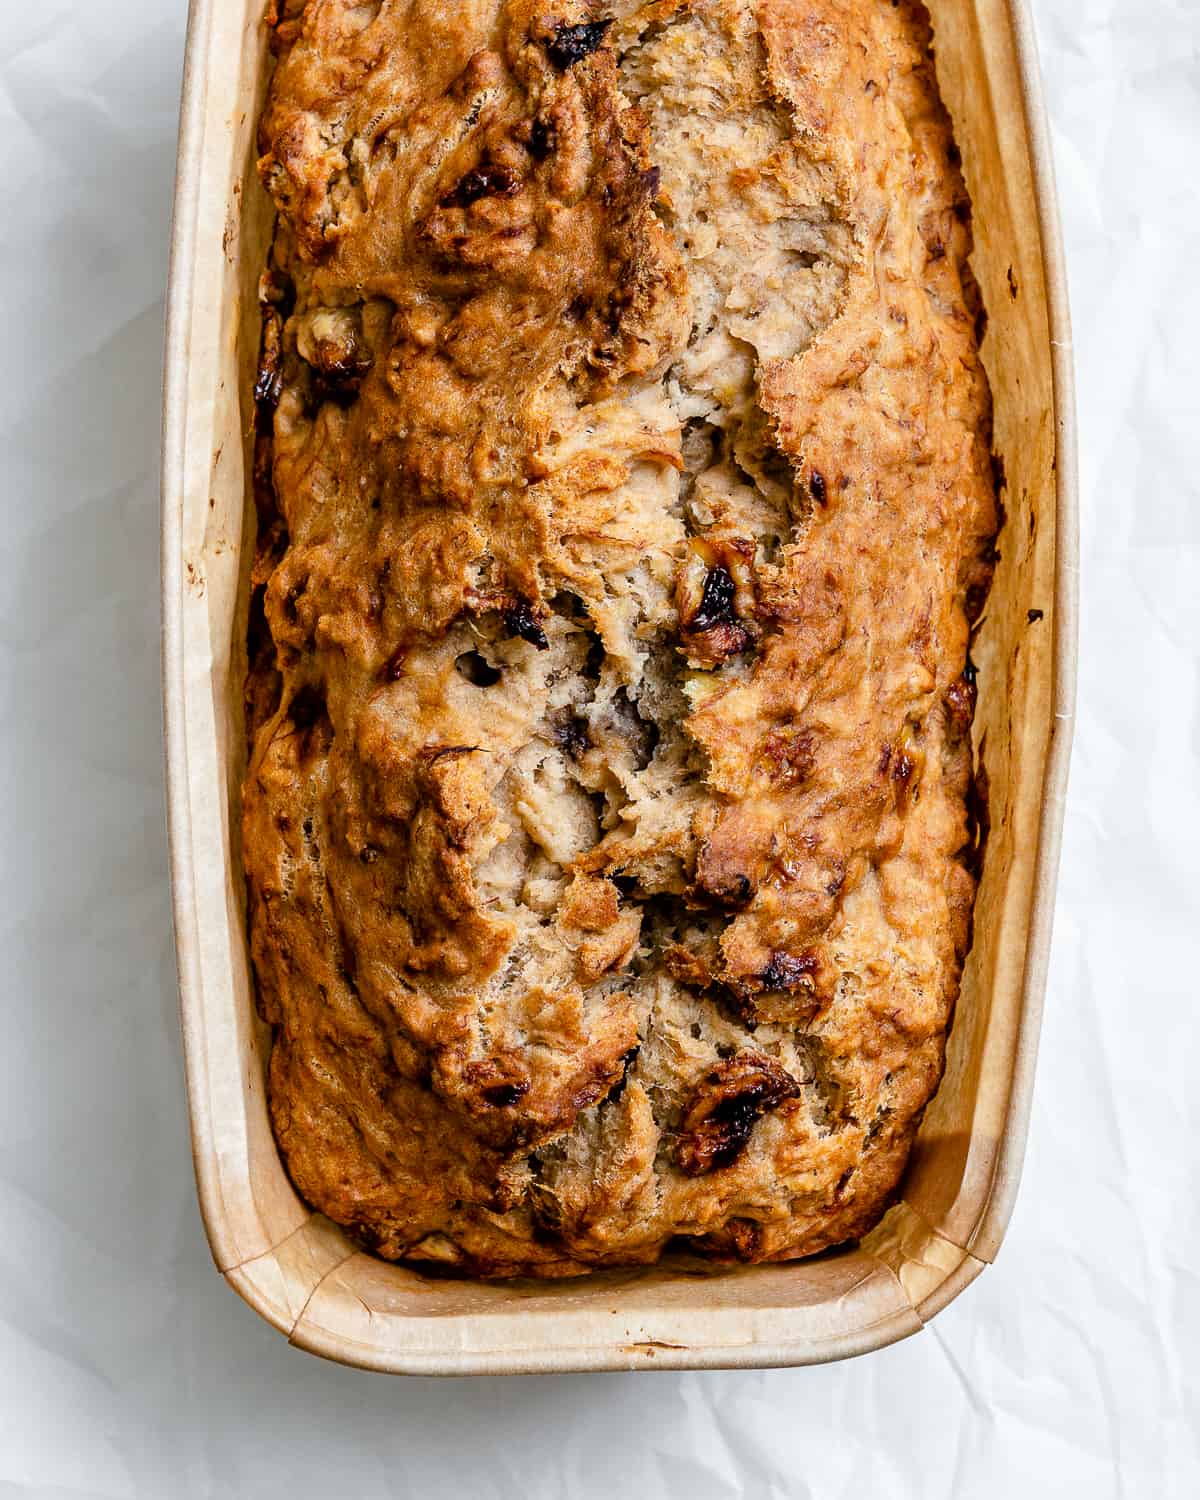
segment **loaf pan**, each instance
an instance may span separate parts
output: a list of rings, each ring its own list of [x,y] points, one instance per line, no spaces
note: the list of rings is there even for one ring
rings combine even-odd
[[[393,1373],[462,1374],[791,1366],[830,1361],[877,1349],[918,1331],[997,1255],[1016,1195],[1027,1130],[1051,929],[1074,699],[1077,502],[1069,322],[1051,162],[1031,20],[1024,0],[931,0],[940,84],[954,123],[975,208],[975,269],[990,317],[983,351],[995,398],[995,443],[1007,476],[1001,558],[976,654],[981,690],[976,732],[989,776],[991,827],[974,933],[941,1089],[924,1118],[899,1201],[861,1244],[808,1262],[698,1273],[693,1262],[548,1284],[437,1280],[370,1257],[295,1195],[269,1129],[263,1073],[269,1038],[256,1013],[248,961],[238,840],[247,577],[253,541],[249,397],[259,336],[256,287],[271,235],[271,208],[254,175],[254,133],[268,67],[262,0],[193,0],[190,14],[169,294],[163,456],[163,666],[174,914],[195,1170],[203,1218],[218,1271],[245,1300],[295,1345],[344,1363]]]

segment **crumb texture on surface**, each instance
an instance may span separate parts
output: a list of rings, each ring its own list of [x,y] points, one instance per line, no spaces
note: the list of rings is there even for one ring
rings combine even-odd
[[[937,1084],[968,939],[980,834],[972,788],[970,630],[987,592],[997,514],[966,195],[935,81],[926,13],[911,0],[624,0],[606,7],[527,0],[272,0],[275,72],[261,124],[261,176],[280,213],[263,299],[255,490],[260,533],[252,583],[244,847],[259,1005],[273,1030],[271,1118],[294,1183],[307,1200],[380,1254],[487,1275],[557,1275],[654,1261],[669,1244],[744,1262],[800,1257],[863,1234],[893,1196],[921,1113]]]

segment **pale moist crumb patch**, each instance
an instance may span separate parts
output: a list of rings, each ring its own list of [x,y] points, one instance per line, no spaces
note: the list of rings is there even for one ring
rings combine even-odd
[[[934,79],[924,9],[851,0],[668,0],[613,5],[276,0],[269,17],[279,62],[261,124],[262,176],[280,211],[264,305],[255,486],[260,538],[253,580],[244,830],[253,955],[263,1013],[274,1029],[269,1097],[291,1177],[308,1200],[380,1253],[486,1275],[559,1275],[653,1260],[675,1242],[722,1260],[792,1259],[863,1234],[887,1207],[940,1069],[968,935],[981,836],[972,779],[970,627],[987,593],[997,519],[965,193]]]

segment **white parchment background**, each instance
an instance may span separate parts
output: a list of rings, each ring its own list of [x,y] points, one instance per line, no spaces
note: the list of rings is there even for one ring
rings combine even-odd
[[[0,770],[3,841],[0,850],[0,1496],[157,1500],[416,1497],[749,1500],[985,1500],[1048,1496],[1169,1500],[1200,1495],[1200,151],[1200,0],[1036,0],[1068,241],[1080,383],[1084,500],[1082,701],[1047,1020],[1024,1191],[1000,1262],[916,1340],[850,1365],[792,1372],[432,1382],[361,1375],[289,1350],[212,1272],[194,1200],[185,1123],[164,851],[157,643],[157,456],[162,305],[184,15],[184,0],[5,0],[0,4],[1,324]]]

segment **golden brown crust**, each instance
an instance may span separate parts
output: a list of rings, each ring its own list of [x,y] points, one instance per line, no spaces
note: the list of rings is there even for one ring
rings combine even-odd
[[[996,519],[964,190],[934,81],[923,9],[846,0],[625,0],[606,9],[522,0],[309,0],[272,9],[278,65],[261,125],[262,175],[281,213],[264,299],[254,587],[244,843],[259,1003],[275,1030],[270,1082],[274,1128],[299,1191],[381,1253],[492,1275],[557,1275],[653,1260],[677,1238],[717,1258],[785,1260],[862,1234],[894,1193],[920,1113],[937,1084],[973,903],[968,609],[980,606]]]

